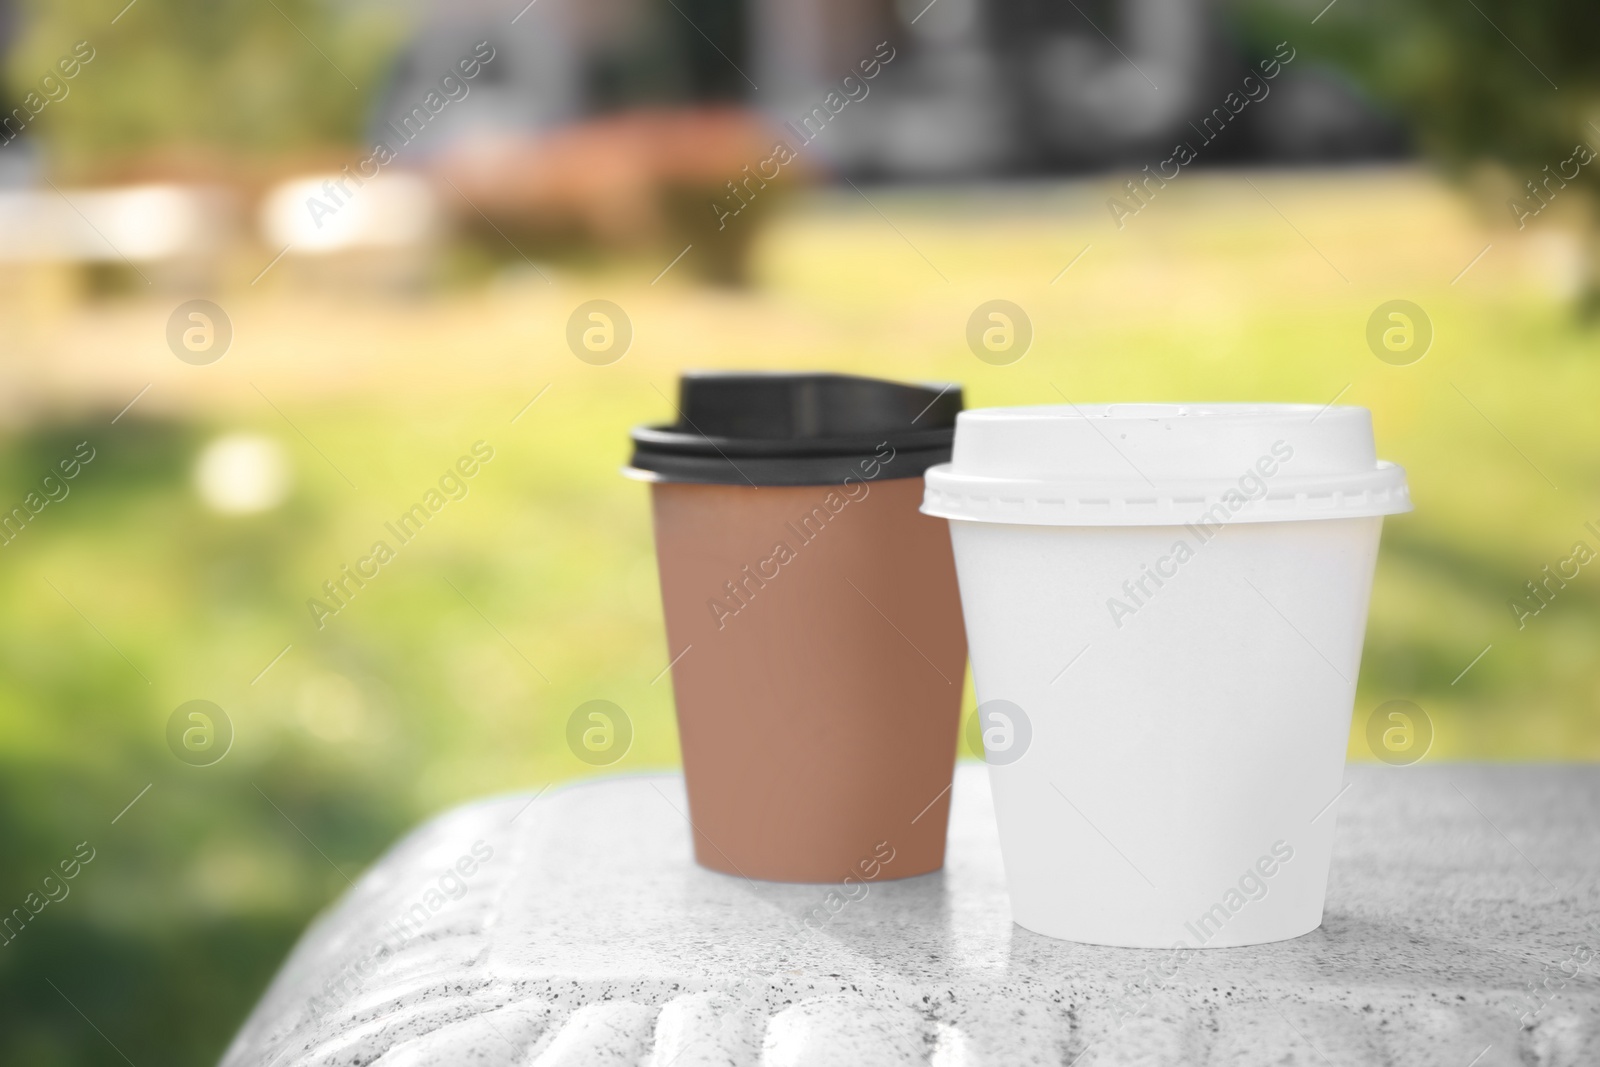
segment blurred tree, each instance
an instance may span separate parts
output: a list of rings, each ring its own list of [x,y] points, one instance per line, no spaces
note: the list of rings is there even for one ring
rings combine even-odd
[[[1535,5],[1508,0],[1344,0],[1322,9],[1322,0],[1246,0],[1242,6],[1248,34],[1272,41],[1288,39],[1304,54],[1336,64],[1405,116],[1422,151],[1460,178],[1484,179],[1487,170],[1504,170],[1499,179],[1475,181],[1501,219],[1525,229],[1546,206],[1567,197],[1580,200],[1587,214],[1600,186],[1600,66],[1593,61],[1593,42],[1600,37],[1600,8],[1590,0],[1549,0]],[[1591,256],[1583,304],[1590,313],[1600,309],[1600,279]],[[1591,224],[1590,250],[1598,250]]]
[[[23,26],[19,41],[5,61],[5,82],[14,96],[28,92],[83,40],[95,56],[68,85],[69,94],[36,116],[34,134],[49,148],[55,170],[92,176],[131,159],[198,154],[244,162],[267,155],[357,141],[367,111],[378,94],[381,72],[398,47],[407,19],[395,6],[313,0],[137,0],[126,7],[103,0],[18,0]],[[22,101],[5,101],[6,111]]]

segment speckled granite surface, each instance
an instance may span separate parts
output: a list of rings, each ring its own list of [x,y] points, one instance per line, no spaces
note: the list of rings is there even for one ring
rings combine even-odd
[[[225,1067],[638,1064],[671,1065],[1083,1064],[1395,1065],[1596,1067],[1600,1058],[1600,767],[1350,767],[1323,928],[1293,942],[1199,953],[1168,976],[1162,952],[1080,946],[1035,935],[1010,923],[984,768],[963,764],[955,782],[948,867],[937,875],[872,885],[848,903],[824,887],[753,884],[692,865],[681,778],[626,777],[469,805],[430,822],[396,847],[308,931],[224,1058]]]

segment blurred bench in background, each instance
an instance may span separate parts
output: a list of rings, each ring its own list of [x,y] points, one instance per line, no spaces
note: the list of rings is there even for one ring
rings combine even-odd
[[[86,189],[45,186],[0,189],[0,271],[67,269],[98,265],[125,268],[146,283],[174,289],[203,285],[214,277],[220,260],[237,232],[237,200],[226,190],[208,186],[175,184],[152,184],[110,188]]]

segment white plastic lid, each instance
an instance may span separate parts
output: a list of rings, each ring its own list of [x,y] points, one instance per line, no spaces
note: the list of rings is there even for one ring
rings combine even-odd
[[[1382,516],[1411,510],[1404,469],[1376,458],[1370,413],[1366,408],[1286,404],[1070,404],[967,410],[957,418],[952,462],[927,469],[923,513],[950,519],[1028,525],[1182,525]]]

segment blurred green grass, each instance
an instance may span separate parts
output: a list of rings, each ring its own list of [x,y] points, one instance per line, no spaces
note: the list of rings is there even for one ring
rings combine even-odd
[[[1388,699],[1415,700],[1436,724],[1432,759],[1600,759],[1600,593],[1588,568],[1520,633],[1506,602],[1600,519],[1600,370],[1595,336],[1564,303],[1558,253],[1575,237],[1492,230],[1427,176],[1404,170],[1331,174],[1185,176],[1119,232],[1103,208],[1111,182],[971,194],[877,191],[813,196],[762,236],[753,292],[697,290],[643,262],[547,282],[524,270],[487,289],[405,301],[337,299],[279,281],[221,299],[235,322],[234,350],[209,368],[178,363],[161,339],[172,301],[15,310],[16,359],[0,375],[31,406],[5,430],[0,502],[8,506],[79,440],[95,446],[97,458],[0,556],[8,639],[0,649],[1,909],[15,906],[82,840],[98,851],[71,888],[0,951],[0,1061],[41,1065],[123,1062],[74,1005],[137,1063],[212,1063],[307,919],[418,818],[470,797],[596,773],[565,749],[566,716],[586,699],[612,699],[633,719],[634,746],[614,770],[673,766],[677,753],[644,488],[619,477],[630,425],[668,418],[675,374],[686,366],[812,367],[965,383],[968,405],[1135,399],[1341,401],[1373,408],[1381,454],[1409,468],[1417,512],[1387,522],[1349,751],[1365,760],[1365,715]],[[246,518],[210,512],[191,485],[196,455],[217,434],[239,430],[277,438],[292,458],[294,489],[279,510]],[[305,605],[479,439],[495,448],[462,501],[452,502],[320,631]],[[966,351],[963,329],[973,306],[997,296],[1021,303],[1035,322],[1034,348],[1014,366],[989,367]],[[561,340],[572,308],[597,295],[619,302],[635,322],[633,349],[609,368],[579,363]],[[1437,330],[1431,352],[1409,368],[1380,363],[1363,341],[1368,314],[1395,296],[1421,303]],[[232,751],[212,768],[184,766],[165,747],[167,716],[196,697],[222,705],[237,729]],[[110,420],[147,382],[151,390],[115,424]]]

